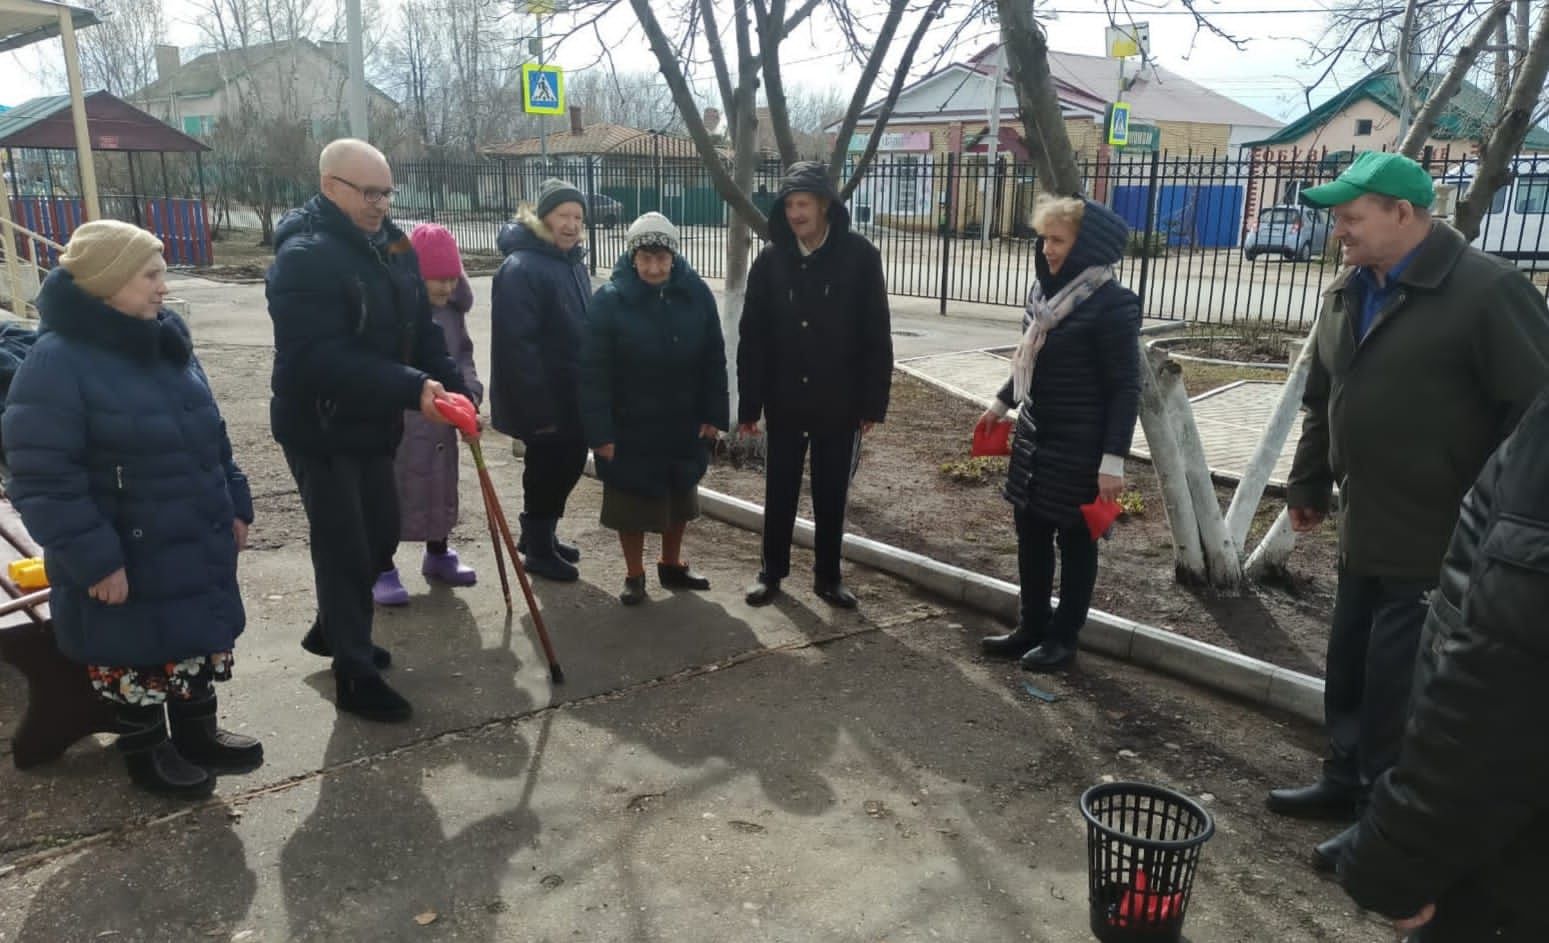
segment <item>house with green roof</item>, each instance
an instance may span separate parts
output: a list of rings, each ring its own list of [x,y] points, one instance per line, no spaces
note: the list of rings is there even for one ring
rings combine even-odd
[[[1397,74],[1381,69],[1370,74],[1267,137],[1249,143],[1251,147],[1295,153],[1357,151],[1391,149],[1398,147],[1402,95]],[[1475,142],[1482,137],[1497,109],[1492,96],[1466,80],[1437,120],[1428,142],[1437,152],[1446,151],[1455,156],[1471,152]],[[1535,126],[1527,136],[1523,151],[1549,151],[1549,132]],[[1422,79],[1419,84],[1422,100],[1442,77],[1435,74]]]
[[[157,80],[128,97],[132,104],[194,137],[207,138],[222,120],[234,118],[246,107],[261,117],[295,116],[307,119],[312,138],[323,142],[344,133],[347,126],[346,88],[349,75],[343,43],[315,42],[306,39],[261,44],[238,49],[209,52],[182,63],[177,46],[156,46]],[[368,84],[368,106],[373,115],[395,112],[397,104],[383,92]]]

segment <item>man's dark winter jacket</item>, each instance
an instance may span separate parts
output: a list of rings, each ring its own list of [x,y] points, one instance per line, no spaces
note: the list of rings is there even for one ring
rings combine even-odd
[[[497,245],[506,258],[493,280],[490,402],[492,422],[498,431],[523,439],[550,427],[558,437],[581,439],[582,435],[578,396],[580,354],[586,331],[586,314],[593,291],[585,263],[586,250],[579,245],[567,252],[560,251],[546,225],[526,210],[500,232]]]
[[[712,292],[681,256],[675,257],[669,282],[659,287],[648,286],[639,276],[628,253],[617,264],[610,282],[596,293],[589,312],[589,332],[583,355],[580,394],[588,446],[594,448],[614,442],[615,458],[597,461],[597,475],[607,484],[633,494],[655,497],[694,488],[707,470],[709,443],[698,435],[702,424],[725,430],[729,423],[726,361],[718,311]]]
[[[1098,474],[1103,455],[1127,456],[1137,418],[1140,385],[1139,358],[1140,298],[1113,280],[1103,285],[1050,331],[1037,358],[1027,401],[1021,405],[1004,494],[1014,505],[1056,525],[1080,524],[1080,505],[1092,502],[1098,493]],[[1129,230],[1121,218],[1102,205],[1088,201],[1076,239],[1058,276],[1050,275],[1040,244],[1035,253],[1035,270],[1048,298],[1088,267],[1116,265],[1123,257]],[[1008,407],[1013,407],[1013,384],[1009,379],[997,398]]]
[[[1541,896],[1549,878],[1549,726],[1544,723],[1544,683],[1549,673],[1549,465],[1549,396],[1540,396],[1511,437],[1495,453],[1464,500],[1421,637],[1411,710],[1397,765],[1376,782],[1369,811],[1341,868],[1341,881],[1358,904],[1394,918],[1407,918],[1434,902],[1438,912],[1425,943],[1527,942],[1549,940],[1549,915]]]
[[[739,331],[738,368],[738,422],[755,423],[763,414],[770,424],[802,429],[854,429],[863,421],[881,422],[885,419],[891,387],[892,349],[887,291],[880,254],[864,237],[851,232],[849,212],[832,188],[823,165],[807,161],[793,166],[769,213],[770,242],[752,264]],[[829,198],[829,231],[824,245],[805,257],[784,215],[785,198],[801,190]]]
[[[58,267],[46,278],[36,302],[41,314],[40,335],[11,385],[2,425],[12,477],[8,492],[32,537],[43,547],[50,584],[55,635],[63,654],[86,664],[133,667],[160,664],[231,649],[244,624],[232,520],[253,521],[248,481],[233,460],[225,426],[193,350],[186,324],[169,311],[148,322],[121,313],[81,291],[68,271]],[[130,596],[125,604],[109,606],[88,598],[89,587],[125,568]]]
[[[1398,288],[1359,343],[1352,327],[1362,309],[1359,281],[1350,268],[1329,286],[1307,353],[1312,359],[1306,390],[1303,430],[1289,478],[1288,499],[1292,506],[1328,510],[1332,486],[1339,483],[1345,519],[1339,531],[1343,564],[1357,574],[1408,580],[1433,580],[1456,519],[1458,504],[1486,460],[1549,379],[1549,317],[1542,294],[1512,264],[1470,247],[1457,231],[1439,220],[1398,278]]]
[[[275,336],[271,420],[275,439],[286,448],[309,454],[392,454],[401,438],[403,412],[418,409],[425,379],[436,379],[452,392],[466,393],[460,372],[447,351],[442,331],[432,320],[428,298],[408,236],[389,221],[385,223],[381,250],[332,203],[320,194],[284,216],[275,231],[275,260],[268,273],[266,292]]]

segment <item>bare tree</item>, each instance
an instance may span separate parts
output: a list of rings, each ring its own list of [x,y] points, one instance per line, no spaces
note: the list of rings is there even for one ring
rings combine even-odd
[[[98,26],[81,32],[78,39],[83,79],[88,87],[103,89],[119,97],[127,97],[156,80],[154,48],[167,33],[161,0],[105,0],[95,7],[102,19]]]
[[[570,105],[582,107],[583,118],[587,124],[607,123],[640,129],[679,132],[683,125],[672,102],[661,95],[661,78],[657,73],[635,72],[620,73],[601,68],[593,68],[567,75],[566,94]]]

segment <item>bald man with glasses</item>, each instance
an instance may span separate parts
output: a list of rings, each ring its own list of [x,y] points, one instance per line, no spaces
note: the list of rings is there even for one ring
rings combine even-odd
[[[391,661],[390,653],[372,642],[373,603],[370,589],[378,573],[388,569],[398,541],[399,514],[392,460],[401,437],[404,411],[417,410],[432,422],[444,422],[434,403],[451,392],[466,393],[460,373],[435,323],[410,239],[388,218],[395,192],[389,163],[377,149],[362,141],[344,138],[327,145],[320,158],[320,193],[282,219],[275,231],[275,260],[267,275],[266,292],[275,338],[271,410],[272,432],[285,453],[308,517],[318,616],[301,643],[309,653],[332,658],[338,709],[377,721],[407,721],[412,706],[380,676]]]

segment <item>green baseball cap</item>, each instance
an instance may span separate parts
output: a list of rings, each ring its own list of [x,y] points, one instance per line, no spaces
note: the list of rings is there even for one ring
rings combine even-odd
[[[1434,182],[1428,172],[1415,161],[1399,154],[1370,151],[1361,154],[1334,182],[1302,190],[1300,194],[1301,202],[1312,207],[1327,208],[1348,203],[1366,194],[1383,195],[1406,201],[1419,208],[1429,208],[1435,200]]]

